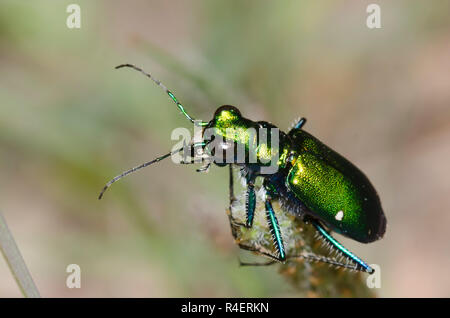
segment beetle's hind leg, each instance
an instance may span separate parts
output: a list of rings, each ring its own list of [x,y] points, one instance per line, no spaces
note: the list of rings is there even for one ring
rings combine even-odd
[[[260,255],[265,256],[273,260],[263,263],[256,263],[244,262],[240,261],[240,266],[268,266],[281,262],[299,259],[302,259],[308,262],[319,262],[336,266],[342,268],[353,270],[361,271],[361,268],[355,265],[348,264],[340,262],[332,258],[327,257],[318,255],[311,253],[306,253],[294,256],[287,256],[285,260],[281,260],[278,256],[268,253],[262,248],[255,247],[242,244],[239,244],[239,248],[256,253]]]
[[[304,221],[311,223],[315,228],[320,235],[327,243],[331,245],[333,249],[346,259],[350,261],[353,265],[345,264],[348,266],[342,266],[344,267],[373,274],[375,270],[360,258],[351,252],[347,249],[326,231],[324,227],[320,223],[320,222],[314,219],[308,218]],[[342,263],[339,264],[342,265]]]

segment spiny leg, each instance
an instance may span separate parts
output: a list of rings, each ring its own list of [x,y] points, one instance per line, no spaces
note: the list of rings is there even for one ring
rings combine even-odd
[[[236,200],[236,198],[234,194],[234,184],[233,171],[232,164],[229,164],[229,204],[228,215],[231,231],[233,238],[237,241],[239,240],[237,230],[237,228],[243,227],[247,226],[244,224],[236,221],[233,216],[232,211],[233,205]],[[246,246],[241,243],[237,243],[240,248],[245,249]],[[245,264],[240,260],[242,259],[238,258],[240,266],[241,265]]]
[[[310,261],[317,261],[353,270],[365,271],[369,273],[373,273],[373,269],[371,268],[354,254],[349,251],[327,233],[321,225],[316,221],[312,219],[306,219],[311,222],[318,232],[331,244],[344,256],[352,261],[353,265],[340,262],[332,258],[322,256],[311,253],[306,253],[294,256],[288,256],[283,259],[281,257],[281,253],[277,256],[267,252],[261,248],[257,248],[253,246],[249,246],[244,244],[239,244],[240,248],[258,253],[272,259],[273,260],[265,263],[246,263],[240,262],[241,266],[261,266],[274,264],[276,261],[283,262],[284,260],[288,260],[301,258]],[[271,195],[277,195],[271,191],[271,188],[266,185],[267,200],[266,201],[266,210],[269,226],[272,224],[276,224],[275,229],[279,227],[276,218],[272,221],[270,218],[271,214],[275,217],[270,201]],[[271,229],[272,235],[276,244],[276,247],[280,246],[276,239],[275,232]],[[281,245],[283,248],[281,236],[280,234]],[[267,213],[271,211],[273,213]]]
[[[251,228],[253,223],[254,216],[256,205],[256,196],[254,188],[254,180],[255,178],[251,176],[247,176],[247,181],[246,202],[246,222],[245,226],[248,228]]]
[[[278,253],[278,260],[285,261],[286,257],[284,245],[280,228],[271,203],[271,199],[269,195],[267,195],[265,203],[266,213],[266,217],[269,224],[270,231],[272,235],[273,242],[275,246]]]
[[[361,259],[347,249],[326,231],[324,227],[320,223],[314,219],[308,219],[312,224],[318,232],[325,240],[328,243],[333,247],[335,251],[336,251],[354,264],[355,264],[357,270],[364,271],[370,274],[373,274],[375,270],[366,263]]]
[[[262,263],[245,263],[240,260],[240,266],[264,266],[271,265],[277,262],[282,262],[286,259],[285,250],[281,234],[281,231],[271,203],[271,193],[274,194],[267,186],[265,186],[266,192],[266,199],[265,204],[267,221],[269,225],[270,231],[272,235],[273,243],[278,253],[278,256],[272,254],[264,251],[260,249],[255,250],[255,247],[239,243],[239,247],[242,249],[256,252],[272,259],[273,260],[268,262]],[[249,215],[250,215],[251,220],[253,219],[254,209],[256,202],[253,202],[253,211],[251,208],[252,203],[251,199],[251,195],[254,195],[253,178],[248,176],[247,181],[247,186],[251,185],[247,190],[247,202],[246,206],[247,210],[247,222],[246,226],[248,225]]]
[[[246,225],[235,222],[232,213],[232,198],[234,197],[233,188],[233,176],[230,164],[230,212],[229,216],[233,237],[237,240],[237,235],[235,226],[241,226],[243,225],[248,228],[252,225],[256,203],[256,196],[254,190],[254,177],[248,177],[247,180],[246,212],[247,216]],[[266,215],[273,241],[278,254],[275,258],[278,261],[284,261],[286,257],[285,250],[279,225],[269,198],[268,196],[265,203],[266,211]],[[249,246],[239,243],[240,248],[247,249]],[[265,255],[271,257],[272,255],[266,252]],[[244,263],[240,262],[241,266]]]
[[[305,253],[300,255],[292,256],[287,256],[286,261],[298,259],[303,259],[309,262],[319,262],[353,270],[361,270],[360,268],[354,265],[343,263],[331,258],[318,255],[311,253]],[[265,256],[273,260],[263,263],[254,263],[240,262],[240,266],[269,266],[282,261],[275,255],[266,252],[263,248],[259,248],[254,246],[250,246],[242,244],[239,244],[240,248],[249,251]]]
[[[267,252],[264,248],[260,247],[251,246],[240,243],[239,246],[242,249],[249,251],[254,252],[272,259],[272,260],[265,263],[245,263],[240,261],[240,266],[264,266],[271,265],[277,262],[283,262],[287,260],[302,259],[312,262],[320,262],[352,270],[367,272],[371,274],[375,271],[360,259],[346,249],[326,232],[320,224],[314,220],[310,220],[323,237],[324,235],[319,229],[323,229],[323,232],[327,234],[326,240],[330,242],[334,246],[337,242],[350,256],[344,255],[346,258],[351,260],[353,264],[349,264],[341,262],[335,259],[323,256],[317,255],[313,253],[306,253],[298,255],[292,256],[288,256],[283,259],[278,255],[274,255]],[[334,243],[328,238],[333,238]],[[342,253],[345,253],[340,249],[338,250]]]
[[[270,184],[265,184],[266,194],[267,198],[265,203],[266,207],[266,214],[271,231],[275,246],[278,250],[278,255],[274,255],[268,252],[264,249],[260,247],[251,246],[239,243],[239,247],[242,249],[254,252],[273,259],[271,261],[263,263],[245,263],[240,261],[240,266],[264,266],[271,265],[277,262],[283,262],[286,260],[296,259],[300,258],[308,261],[312,261],[326,263],[340,267],[356,270],[361,270],[361,266],[346,264],[331,258],[313,254],[314,253],[306,253],[294,256],[286,256],[282,257],[283,253],[285,255],[281,234],[277,220],[271,204],[271,197],[277,195],[270,186]],[[279,237],[279,241],[277,238],[275,229],[278,229]],[[315,225],[320,226],[317,221]],[[281,254],[280,250],[284,251]]]

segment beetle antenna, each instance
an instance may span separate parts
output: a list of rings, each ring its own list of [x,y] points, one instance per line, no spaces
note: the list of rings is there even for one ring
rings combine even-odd
[[[201,126],[205,126],[209,123],[205,122],[198,122],[193,118],[185,111],[184,107],[178,100],[174,94],[160,81],[152,76],[152,75],[146,72],[142,69],[132,64],[123,64],[116,66],[115,69],[119,69],[125,67],[131,68],[135,70],[140,72],[149,78],[159,86],[165,91],[180,110],[186,118],[196,125]]]
[[[182,147],[177,149],[150,161],[130,169],[118,175],[109,181],[104,187],[100,193],[98,199],[101,200],[106,190],[114,183],[120,179],[136,171],[141,169],[158,162],[166,158],[182,151],[186,149],[186,145]],[[194,148],[198,146],[204,147],[205,146],[209,144],[209,142],[205,142],[203,141],[201,142],[197,142],[192,144],[191,147]]]
[[[155,163],[160,161],[166,158],[183,150],[186,147],[182,147],[182,148],[177,149],[166,154],[155,159],[130,169],[124,172],[110,180],[104,187],[100,193],[98,199],[101,200],[106,190],[114,183],[120,179],[142,168],[144,168]]]

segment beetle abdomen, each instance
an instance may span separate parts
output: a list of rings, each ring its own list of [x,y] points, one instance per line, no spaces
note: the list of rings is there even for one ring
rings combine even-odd
[[[361,171],[346,159],[335,152],[311,135],[302,130],[297,129],[289,133],[293,141],[293,149],[297,155],[296,159],[287,177],[287,183],[289,188],[299,200],[303,202],[313,216],[324,222],[332,229],[355,240],[366,243],[374,241],[382,237],[385,231],[386,221],[378,195],[368,179]]]

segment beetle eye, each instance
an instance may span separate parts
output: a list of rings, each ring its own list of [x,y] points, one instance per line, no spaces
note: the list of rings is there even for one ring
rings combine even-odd
[[[228,114],[232,116],[241,117],[241,114],[239,110],[235,107],[231,105],[222,105],[224,106],[220,106],[216,111],[214,115],[214,117],[222,115]]]
[[[288,161],[292,163],[294,160],[295,159],[294,154],[291,153],[288,158]]]

